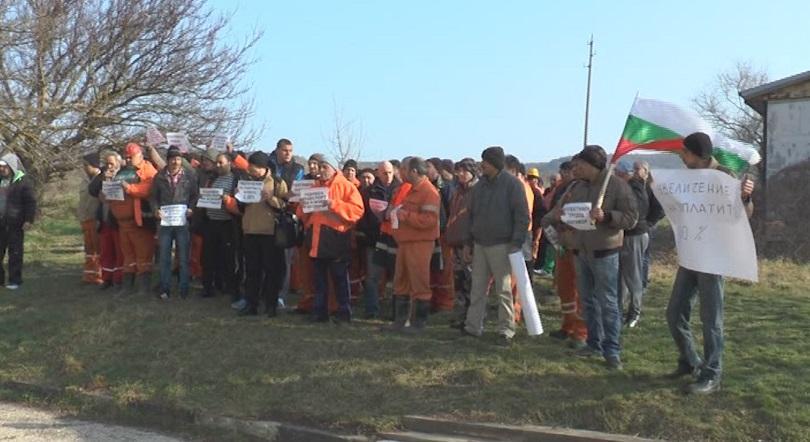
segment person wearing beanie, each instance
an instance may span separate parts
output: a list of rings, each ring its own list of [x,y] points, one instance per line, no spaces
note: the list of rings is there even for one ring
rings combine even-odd
[[[158,233],[160,280],[160,298],[167,301],[171,295],[173,266],[172,251],[176,249],[179,271],[178,283],[180,296],[184,299],[188,296],[190,288],[190,269],[191,233],[188,220],[191,216],[197,202],[199,190],[196,174],[190,169],[184,169],[182,152],[175,146],[171,146],[167,152],[166,159],[167,165],[155,176],[151,190],[151,199],[155,216],[159,221]],[[167,218],[169,209],[181,206],[184,210],[180,215],[180,223],[173,223]]]
[[[622,323],[618,295],[619,255],[624,240],[623,231],[634,227],[639,216],[632,192],[626,182],[613,175],[608,175],[606,152],[600,146],[588,145],[572,159],[574,175],[580,180],[571,186],[557,206],[544,217],[544,225],[551,225],[559,232],[573,235],[569,246],[575,251],[576,259],[577,288],[582,300],[588,332],[587,345],[576,352],[582,357],[604,357],[608,368],[614,370],[622,370],[620,338]],[[591,223],[582,230],[574,230],[562,221],[562,216],[572,203],[583,203],[589,206]],[[609,180],[601,207],[596,205],[604,180]]]
[[[469,213],[467,209],[472,194],[472,190],[478,181],[475,161],[470,158],[466,158],[455,164],[455,180],[457,184],[450,203],[448,213],[448,220],[443,243],[452,248],[452,259],[445,264],[453,268],[454,286],[455,297],[453,315],[450,326],[454,328],[463,329],[470,304],[470,294],[472,278],[471,268],[464,260],[463,252],[467,239],[466,235],[469,228]]]
[[[247,172],[251,181],[263,182],[260,201],[256,202],[239,202],[242,214],[242,223],[246,284],[245,296],[246,304],[238,312],[239,316],[257,316],[260,302],[264,302],[266,315],[271,318],[277,316],[278,301],[286,271],[284,250],[275,244],[275,230],[277,213],[285,208],[288,189],[285,181],[274,176],[269,161],[269,156],[263,152],[257,151],[249,155]],[[238,183],[235,194],[239,194]]]
[[[79,190],[79,200],[77,208],[77,219],[82,227],[85,256],[85,261],[82,279],[83,284],[99,285],[103,284],[100,258],[101,250],[99,232],[97,228],[97,215],[100,205],[98,198],[91,195],[89,190],[90,184],[95,178],[101,175],[101,171],[99,167],[99,153],[89,153],[82,157],[84,174],[82,174],[82,179]]]
[[[708,274],[679,266],[676,275],[666,313],[667,323],[679,353],[677,368],[668,376],[672,379],[688,376],[696,376],[695,381],[687,385],[686,392],[692,394],[712,394],[720,389],[724,340],[723,322],[724,312],[724,279],[722,275]],[[684,148],[678,151],[682,161],[688,169],[711,169],[718,170],[736,178],[735,172],[722,166],[712,157],[713,149],[711,138],[705,133],[697,132],[686,136],[683,142]],[[689,320],[696,297],[700,299],[700,314],[703,332],[703,358],[699,355],[692,337]],[[741,181],[741,196],[744,207],[749,218],[754,210],[750,198],[754,188],[753,181],[746,176]]]
[[[145,159],[141,146],[135,143],[128,143],[123,152],[125,166],[121,168],[116,176],[124,192],[124,201],[109,201],[110,210],[118,223],[121,250],[124,256],[123,275],[124,282],[118,295],[137,293],[141,295],[147,295],[151,288],[152,263],[154,259],[155,245],[154,239],[155,223],[149,200],[152,184],[157,171],[153,165]],[[134,178],[128,178],[134,171]]]
[[[333,163],[323,156],[319,156],[320,164],[320,175],[315,187],[328,187],[328,210],[303,213],[303,206],[297,207],[297,214],[303,221],[306,229],[305,242],[309,256],[314,260],[315,285],[316,289],[314,310],[312,318],[315,322],[327,322],[329,318],[328,301],[328,278],[331,277],[338,306],[336,321],[341,322],[350,322],[352,317],[349,287],[349,262],[351,258],[351,243],[352,229],[364,214],[364,206],[362,198],[357,187],[336,170]]]
[[[523,185],[517,178],[504,171],[505,157],[502,147],[494,146],[482,151],[482,177],[473,189],[469,209],[470,226],[464,251],[465,262],[472,263],[471,303],[467,313],[465,326],[461,331],[463,335],[479,337],[483,334],[484,319],[486,314],[487,295],[491,279],[493,281],[493,289],[499,299],[498,325],[499,345],[510,346],[515,333],[515,322],[511,286],[511,267],[508,254],[520,252],[528,234],[529,214]]]
[[[360,188],[360,183],[357,177],[357,173],[358,165],[356,160],[352,159],[348,159],[343,165],[342,171],[345,178],[357,187]]]
[[[450,265],[431,266],[431,286],[433,295],[431,301],[431,308],[434,312],[443,311],[451,311],[454,306],[453,271]],[[441,202],[439,215],[440,225],[440,235],[443,237],[447,222],[447,213],[453,190],[453,183],[445,180],[441,173],[442,167],[442,160],[436,156],[426,160],[427,174],[428,179],[439,193]],[[452,248],[442,244],[441,239],[438,245],[442,254],[442,261],[449,263],[452,259]]]

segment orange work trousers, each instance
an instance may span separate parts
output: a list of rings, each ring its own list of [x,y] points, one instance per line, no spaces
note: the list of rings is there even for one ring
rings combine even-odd
[[[455,299],[454,276],[454,255],[453,248],[442,242],[441,247],[443,265],[443,269],[440,271],[431,272],[430,277],[430,284],[432,293],[431,302],[431,307],[433,311],[453,311]]]
[[[123,255],[120,245],[120,237],[119,230],[108,225],[110,224],[102,223],[100,235],[101,249],[101,262],[102,280],[118,284],[122,283]]]
[[[152,264],[154,259],[155,243],[154,235],[152,231],[146,228],[138,226],[133,220],[127,220],[123,221],[119,221],[119,230],[121,250],[124,257],[123,273],[128,274],[144,274],[152,271]]]
[[[100,259],[101,247],[100,236],[96,228],[96,219],[82,221],[81,225],[83,234],[85,257],[85,261],[82,281],[91,284],[100,284],[103,282],[101,272],[101,266]]]
[[[572,251],[567,250],[562,254],[557,254],[556,264],[554,276],[554,284],[561,302],[562,324],[561,329],[573,339],[583,341],[587,339],[587,327],[582,315],[582,307],[576,285],[575,257]]]
[[[430,262],[436,241],[415,241],[399,243],[396,259],[394,281],[394,294],[399,295],[409,295],[414,300],[430,301],[433,296],[430,283]]]

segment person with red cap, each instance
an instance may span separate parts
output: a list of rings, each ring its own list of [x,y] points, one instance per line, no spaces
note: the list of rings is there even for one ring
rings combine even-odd
[[[110,208],[118,224],[122,252],[124,256],[124,282],[120,294],[135,292],[136,278],[138,279],[138,293],[144,295],[150,291],[152,265],[155,247],[154,232],[144,220],[151,217],[148,208],[148,204],[152,183],[157,171],[151,163],[145,160],[141,146],[135,143],[129,143],[124,150],[124,159],[127,165],[118,172],[116,179],[120,182],[124,192],[124,201],[110,201]]]

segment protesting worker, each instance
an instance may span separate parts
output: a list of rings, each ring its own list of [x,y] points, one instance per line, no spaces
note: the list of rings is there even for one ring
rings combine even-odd
[[[304,213],[302,205],[297,209],[299,217],[304,221],[306,229],[305,239],[309,256],[313,259],[316,291],[314,310],[312,319],[317,322],[325,322],[329,321],[328,300],[328,280],[331,276],[338,305],[336,320],[340,322],[351,322],[352,316],[350,302],[348,266],[351,258],[351,230],[364,214],[364,207],[362,198],[357,187],[336,170],[334,163],[321,154],[313,155],[320,165],[320,175],[316,187],[328,187],[328,210]]]
[[[445,235],[445,243],[453,249],[453,258],[449,265],[453,266],[455,292],[454,317],[451,321],[451,327],[459,329],[464,327],[470,303],[470,295],[472,276],[471,262],[465,262],[463,250],[467,240],[467,234],[469,230],[469,207],[473,187],[478,183],[476,162],[471,158],[466,158],[455,164],[456,186],[448,211],[448,220]]]
[[[588,331],[587,346],[577,351],[576,355],[582,357],[604,357],[608,369],[622,370],[620,338],[622,323],[618,299],[619,255],[623,242],[623,230],[634,227],[638,217],[632,192],[626,182],[607,172],[607,154],[601,146],[589,145],[573,158],[574,172],[579,179],[567,192],[560,206],[554,208],[550,214],[558,225],[569,203],[584,203],[590,206],[589,214],[592,230],[574,230],[574,249],[578,291],[583,303]],[[604,180],[609,180],[602,204],[598,204]]]
[[[150,292],[152,265],[155,247],[153,227],[145,221],[153,216],[149,211],[148,199],[150,195],[152,183],[157,171],[151,163],[145,160],[140,145],[130,142],[124,149],[124,159],[127,164],[119,170],[115,180],[120,183],[124,193],[124,200],[109,201],[110,209],[118,224],[121,249],[124,256],[124,281],[119,294],[131,294],[136,291],[143,296]],[[138,283],[136,290],[136,278]]]
[[[246,272],[246,305],[237,313],[241,316],[256,316],[261,299],[265,305],[265,314],[269,317],[277,316],[278,298],[286,269],[284,258],[284,250],[275,243],[276,216],[278,212],[284,208],[288,190],[285,181],[274,176],[268,155],[262,152],[253,152],[248,159],[248,174],[252,181],[259,181],[263,183],[259,202],[244,203],[242,220],[243,238]]]
[[[292,188],[293,182],[303,179],[304,175],[304,167],[294,161],[293,151],[294,147],[291,140],[283,138],[276,142],[276,148],[269,156],[269,162],[273,165],[275,177],[283,179],[289,192]],[[286,300],[290,290],[290,282],[292,271],[292,264],[295,259],[296,248],[289,248],[284,250],[286,271],[282,282],[282,286],[279,296],[278,305],[282,308],[286,308]]]
[[[667,320],[671,334],[679,351],[678,367],[669,377],[674,378],[693,375],[698,378],[687,386],[687,392],[694,394],[712,394],[720,389],[724,343],[723,328],[724,302],[724,279],[722,275],[708,274],[679,266],[675,279],[666,313]],[[703,132],[696,132],[686,137],[683,142],[685,148],[678,151],[682,161],[689,169],[715,169],[735,177],[734,172],[718,164],[712,156],[713,148],[711,138]],[[700,300],[700,316],[703,328],[703,343],[704,353],[702,359],[696,349],[689,322],[696,295]],[[750,218],[753,211],[751,196],[753,189],[753,182],[748,178],[741,180],[741,195],[746,212]]]
[[[83,161],[83,173],[79,193],[79,199],[77,209],[77,217],[82,229],[85,256],[85,260],[82,281],[88,284],[98,285],[103,284],[100,259],[100,250],[101,250],[97,215],[100,208],[100,203],[97,197],[90,194],[90,183],[101,174],[99,155],[95,153],[91,153],[82,157]]]
[[[121,240],[117,222],[111,211],[110,202],[103,197],[102,190],[103,183],[113,181],[122,166],[123,160],[118,152],[110,151],[105,151],[100,154],[102,173],[94,177],[88,185],[88,192],[93,197],[98,198],[100,205],[96,218],[99,224],[100,254],[101,275],[102,281],[101,290],[106,290],[114,286],[120,291],[122,287],[124,258],[121,248]]]
[[[466,262],[472,261],[472,278],[471,301],[466,320],[465,327],[461,330],[463,335],[479,337],[483,334],[487,291],[491,278],[494,285],[493,289],[498,298],[499,307],[497,332],[499,336],[498,345],[509,347],[516,331],[511,286],[511,267],[508,255],[522,250],[528,230],[529,215],[524,188],[519,180],[504,170],[505,156],[502,147],[494,146],[483,150],[481,164],[482,176],[473,189],[469,208],[470,228],[464,253]]]
[[[190,275],[190,261],[191,235],[188,222],[198,198],[198,188],[196,176],[192,170],[184,168],[180,149],[172,145],[168,150],[166,157],[167,165],[154,178],[151,190],[151,199],[155,216],[160,223],[158,229],[160,280],[160,298],[164,300],[170,299],[172,274],[172,252],[175,243],[178,257],[179,291],[181,298],[186,299],[189,293]]]
[[[623,244],[620,254],[620,272],[619,305],[621,310],[626,302],[629,308],[624,318],[624,324],[630,328],[635,328],[640,319],[642,299],[644,293],[643,270],[643,260],[645,251],[649,244],[648,226],[646,220],[649,209],[649,200],[646,182],[635,175],[633,166],[630,162],[622,160],[617,166],[616,175],[627,182],[632,191],[638,214],[638,221],[633,228],[625,230]]]
[[[427,168],[426,161],[415,156],[409,160],[405,177],[412,187],[400,205],[394,206],[388,213],[392,221],[393,235],[398,245],[394,281],[395,318],[390,330],[396,331],[419,332],[423,330],[427,322],[432,294],[430,284],[431,259],[439,232],[440,197],[438,191],[426,176]],[[409,318],[412,310],[414,315],[407,330],[405,325]]]
[[[431,308],[432,312],[451,311],[454,306],[454,286],[452,260],[452,249],[440,239],[437,245],[437,250],[440,254],[440,259],[435,259],[431,269],[431,289],[432,293]],[[439,193],[440,197],[440,236],[444,237],[447,221],[447,213],[454,188],[453,182],[445,180],[442,173],[444,166],[442,160],[438,158],[429,158],[427,162],[427,176],[429,180]]]
[[[5,288],[16,291],[22,283],[22,278],[24,247],[24,232],[32,228],[37,209],[37,203],[32,183],[24,171],[21,163],[16,154],[9,152],[0,157],[0,283],[5,284]],[[8,252],[8,280],[2,265],[3,257]]]

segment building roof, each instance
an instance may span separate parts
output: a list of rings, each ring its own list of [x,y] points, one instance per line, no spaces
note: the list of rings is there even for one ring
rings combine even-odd
[[[747,104],[759,113],[764,115],[765,111],[764,103],[767,95],[771,94],[787,87],[810,81],[810,71],[806,71],[795,75],[778,80],[745,90],[738,92]]]

